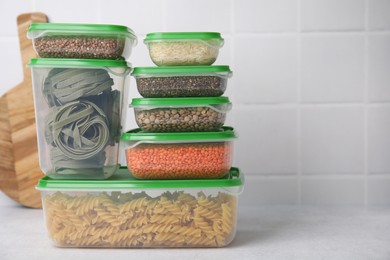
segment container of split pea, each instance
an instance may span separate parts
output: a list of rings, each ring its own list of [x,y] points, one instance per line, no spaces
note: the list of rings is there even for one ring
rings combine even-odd
[[[227,96],[220,97],[172,98],[134,98],[129,106],[134,107],[135,119],[139,128],[146,132],[208,132],[219,131],[224,124],[226,119],[226,115],[231,109],[232,105]]]
[[[203,178],[207,179],[224,177],[228,172],[232,165],[233,155],[233,145],[234,141],[237,137],[232,127],[223,126],[220,131],[210,132],[193,132],[151,133],[145,132],[140,129],[135,129],[122,134],[121,140],[125,148],[128,171],[135,177],[141,179],[198,179]]]

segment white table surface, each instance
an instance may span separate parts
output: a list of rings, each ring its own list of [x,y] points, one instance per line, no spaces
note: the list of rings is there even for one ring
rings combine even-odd
[[[390,208],[374,208],[366,209],[362,208],[338,207],[280,206],[244,207],[239,208],[238,230],[234,240],[227,248],[197,249],[87,249],[57,248],[53,246],[46,233],[43,218],[42,210],[25,208],[17,204],[0,192],[0,260],[41,260],[45,259],[58,260],[64,259],[69,260],[81,259],[85,260],[153,259],[163,260],[168,259],[210,259],[214,260],[241,259],[324,259],[369,260],[390,259]]]

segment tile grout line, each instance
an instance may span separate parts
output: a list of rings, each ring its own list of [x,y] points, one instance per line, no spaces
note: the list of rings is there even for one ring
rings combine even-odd
[[[363,30],[355,31],[321,31],[321,30],[309,32],[304,31],[300,30],[299,33],[302,35],[321,36],[325,35],[332,36],[355,35],[361,35],[363,36],[367,34],[370,35],[386,35],[390,34],[390,30],[388,29],[385,29],[381,30],[377,30],[367,31]],[[251,37],[255,36],[260,37],[269,37],[271,36],[276,37],[291,36],[295,34],[297,32],[285,31],[281,31],[279,32],[241,32],[237,33],[238,36],[247,37]]]
[[[363,85],[364,87],[364,112],[363,123],[364,131],[363,129],[364,137],[363,135],[364,140],[364,144],[363,149],[364,153],[363,157],[364,157],[363,169],[364,177],[364,206],[368,207],[368,148],[368,92],[368,35],[369,27],[368,29],[369,9],[369,4],[368,0],[365,0],[364,19],[365,34],[364,35],[364,53],[363,59],[364,73],[363,77],[364,81]]]
[[[373,107],[388,107],[390,106],[390,102],[385,101],[383,102],[365,102],[364,100],[361,102],[352,103],[344,102],[346,103],[341,102],[313,103],[305,103],[301,102],[300,104],[296,103],[244,103],[236,104],[237,106],[244,107],[249,107],[256,106],[260,108],[266,109],[275,108],[298,108],[296,107],[305,108],[310,108],[319,107],[324,108],[347,107],[361,107],[365,105]]]
[[[235,36],[236,32],[235,27],[235,11],[234,13],[235,0],[230,0],[229,5],[230,3],[230,34],[231,36],[230,41],[231,39],[230,59],[231,64],[227,64],[232,68],[233,68],[233,78],[234,78],[235,62],[235,49],[236,45]],[[232,96],[233,97],[228,97],[234,102],[233,105],[233,113],[230,114],[232,115],[237,115],[235,112],[237,108],[237,99],[235,93],[238,89],[233,86],[233,90],[233,91],[230,92]],[[237,130],[236,121],[236,117],[234,116],[232,119],[233,128]],[[242,169],[242,165],[234,165],[237,167],[241,169]],[[228,83],[230,88],[232,87],[231,83]],[[238,136],[238,141],[240,140],[240,136],[239,138]],[[239,133],[237,133],[238,135],[239,136]],[[234,153],[233,156],[235,156]],[[234,83],[234,79],[233,80]]]
[[[362,174],[354,173],[356,174],[336,173],[332,174],[324,173],[322,174],[315,174],[305,175],[305,179],[312,180],[316,180],[320,179],[325,180],[334,180],[345,179],[364,180],[365,176]],[[293,174],[253,174],[255,173],[249,174],[248,173],[244,176],[247,177],[261,179],[280,179],[291,178],[295,178],[297,177]],[[373,176],[377,177],[375,178],[379,178],[384,179],[382,178],[390,179],[390,176],[387,174],[378,174]]]
[[[301,99],[302,70],[301,39],[301,9],[301,0],[298,0],[297,3],[297,54],[297,84],[297,104],[298,104],[296,113],[297,117],[297,130],[296,128],[297,134],[297,173],[298,205],[302,205],[302,158],[302,135],[301,122],[302,118]]]
[[[227,64],[232,68],[235,68],[234,64],[235,60],[234,58],[235,52],[235,45],[236,47],[235,40],[235,15],[234,10],[235,0],[230,0],[229,5],[230,3],[230,17],[231,15],[230,22],[230,33],[232,36],[230,40],[231,40],[230,57],[231,64]],[[236,90],[237,89],[233,87],[233,91],[231,92],[233,97],[233,101],[235,102],[237,101],[235,97],[234,93]],[[235,122],[236,122],[235,118],[233,118],[233,127],[235,127]],[[233,110],[235,105],[233,102]],[[233,72],[233,78],[234,76],[234,70]]]

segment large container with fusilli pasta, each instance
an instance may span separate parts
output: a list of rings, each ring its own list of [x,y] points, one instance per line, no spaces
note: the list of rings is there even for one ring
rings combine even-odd
[[[39,58],[31,60],[29,65],[32,71],[34,101],[38,143],[39,161],[42,171],[51,178],[62,179],[105,179],[111,176],[119,167],[118,159],[119,151],[119,141],[121,129],[121,117],[122,99],[125,85],[131,69],[125,61],[119,60],[65,59],[54,59]]]
[[[108,180],[69,180],[51,179],[47,177],[42,178],[36,188],[41,191],[44,216],[49,236],[56,246],[63,247],[142,247],[222,247],[228,245],[234,238],[237,226],[237,211],[238,195],[243,191],[244,179],[238,168],[231,168],[230,173],[222,179],[176,180],[160,180],[152,181],[135,179],[128,174],[126,168],[122,168]]]

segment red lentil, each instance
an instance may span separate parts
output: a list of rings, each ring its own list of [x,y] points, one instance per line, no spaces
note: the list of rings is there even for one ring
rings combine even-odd
[[[179,179],[202,178],[219,178],[224,176],[230,169],[232,161],[232,144],[229,142],[216,142],[212,143],[191,143],[169,144],[141,144],[135,147],[126,150],[126,154],[128,169],[136,178],[145,179]]]

